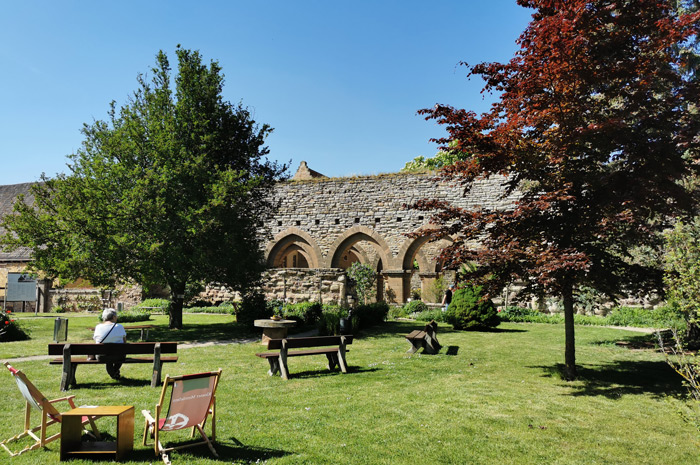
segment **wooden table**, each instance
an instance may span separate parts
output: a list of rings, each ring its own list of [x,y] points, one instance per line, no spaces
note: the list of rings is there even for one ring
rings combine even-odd
[[[263,330],[261,344],[266,345],[270,339],[279,339],[286,338],[289,326],[290,327],[296,326],[296,321],[282,319],[278,320],[268,319],[260,319],[258,320],[254,320],[254,327],[261,327]]]
[[[105,461],[110,459],[123,460],[133,449],[134,427],[134,406],[97,406],[95,407],[81,407],[72,409],[62,414],[60,452],[60,460],[92,455],[105,456]],[[116,442],[96,441],[81,441],[83,428],[82,423],[82,416],[93,416],[97,417],[112,416],[117,417],[117,423]]]
[[[140,330],[140,341],[147,341],[148,337],[148,330],[157,328],[157,325],[134,325],[132,326],[123,326],[126,331],[130,330],[134,330],[136,329]],[[89,327],[88,330],[94,331],[95,327]],[[145,338],[144,336],[145,333]]]

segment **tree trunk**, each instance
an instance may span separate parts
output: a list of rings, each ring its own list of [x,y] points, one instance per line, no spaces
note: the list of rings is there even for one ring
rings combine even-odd
[[[169,308],[169,329],[182,329],[183,326],[182,315],[184,300],[184,292],[185,284],[179,285],[170,285],[171,293],[171,299],[172,303]]]
[[[577,375],[575,360],[575,341],[574,318],[574,303],[572,286],[567,285],[562,292],[564,306],[565,328],[565,378],[570,381],[576,379]]]

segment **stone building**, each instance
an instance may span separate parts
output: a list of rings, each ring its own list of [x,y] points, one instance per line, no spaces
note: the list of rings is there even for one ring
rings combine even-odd
[[[355,262],[366,263],[378,272],[377,299],[400,303],[407,300],[414,289],[419,288],[425,301],[435,300],[429,291],[435,279],[444,272],[437,258],[440,249],[450,243],[450,237],[433,243],[424,238],[411,239],[408,234],[430,226],[429,215],[424,212],[407,209],[405,205],[427,198],[447,201],[455,205],[467,208],[478,206],[501,209],[513,204],[514,198],[503,198],[502,178],[478,181],[467,197],[463,196],[463,187],[436,181],[434,173],[396,173],[372,176],[329,178],[310,170],[304,161],[292,180],[278,184],[274,194],[281,203],[278,213],[268,226],[272,236],[268,238],[265,252],[268,268],[265,290],[268,295],[291,301],[306,300],[320,300],[343,301],[346,288],[343,271]]]
[[[399,303],[404,302],[419,290],[425,301],[437,301],[439,297],[430,293],[436,279],[445,273],[437,259],[439,250],[450,242],[450,237],[431,243],[424,238],[410,239],[406,234],[430,227],[428,213],[408,209],[404,206],[424,198],[443,200],[462,207],[482,206],[492,208],[508,208],[513,198],[502,198],[502,178],[478,181],[468,196],[464,197],[462,187],[437,181],[432,173],[417,174],[397,173],[369,176],[329,178],[311,169],[303,161],[293,178],[275,186],[274,195],[280,202],[278,213],[263,229],[270,232],[263,239],[268,270],[265,275],[263,289],[268,297],[294,302],[308,300],[343,304],[353,297],[344,272],[354,261],[367,264],[377,271],[376,299]],[[29,183],[10,186],[0,186],[0,217],[8,214],[17,195],[28,192]],[[21,249],[10,254],[0,252],[0,269],[21,269],[29,262],[28,250]],[[230,291],[220,286],[210,285],[201,297],[212,302],[228,300],[234,297]],[[0,274],[0,288],[4,282]]]

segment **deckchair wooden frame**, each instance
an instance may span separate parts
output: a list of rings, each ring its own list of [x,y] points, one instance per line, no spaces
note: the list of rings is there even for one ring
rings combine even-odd
[[[147,446],[147,439],[149,435],[154,441],[154,450],[156,455],[161,455],[163,462],[167,465],[171,465],[169,454],[172,451],[196,446],[206,444],[214,456],[218,458],[218,455],[212,443],[216,440],[216,391],[222,370],[188,375],[174,376],[166,375],[162,388],[159,400],[155,407],[155,416],[148,410],[142,410],[145,420],[142,445]],[[161,441],[160,435],[161,423],[161,413],[163,413],[163,407],[168,408],[164,403],[168,389],[175,381],[197,378],[211,377],[215,376],[211,399],[206,413],[202,422],[192,427],[190,437],[195,438],[195,430],[200,433],[202,440],[197,442],[192,442],[178,446],[164,447]],[[205,423],[210,416],[211,418],[211,437],[207,436],[204,430]],[[166,417],[168,413],[166,410]]]
[[[75,408],[74,395],[49,400],[36,388],[21,370],[17,370],[7,362],[3,363],[15,378],[18,378],[26,387],[33,400],[40,411],[40,425],[33,427],[31,425],[31,412],[34,407],[26,397],[24,429],[23,432],[1,442],[0,445],[9,453],[11,457],[17,456],[31,450],[37,449],[61,437],[60,432],[54,434],[49,436],[47,432],[48,427],[56,423],[60,423],[62,414],[56,409],[53,404],[59,402],[67,401],[71,409]],[[14,452],[6,445],[19,440],[28,436],[36,441],[18,452]],[[90,424],[93,434],[99,439],[100,435],[92,417],[87,417],[82,420],[82,425]],[[35,434],[39,430],[39,437]]]

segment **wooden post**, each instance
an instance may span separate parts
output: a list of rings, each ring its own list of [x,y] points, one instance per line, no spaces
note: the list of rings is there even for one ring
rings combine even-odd
[[[156,343],[154,347],[154,353],[153,372],[152,376],[151,387],[156,387],[161,381],[161,373],[162,369],[161,356],[161,350],[160,343]]]
[[[60,386],[60,391],[67,391],[71,385],[75,385],[74,373],[72,369],[71,358],[70,344],[65,344],[63,348],[63,353],[62,376]]]
[[[346,337],[341,335],[340,342],[338,352],[338,362],[342,373],[347,373],[347,369],[345,357],[346,349]]]
[[[289,375],[288,371],[287,362],[287,351],[288,353],[287,344],[287,339],[282,339],[282,347],[279,354],[279,362],[280,374],[283,379],[288,380]]]

